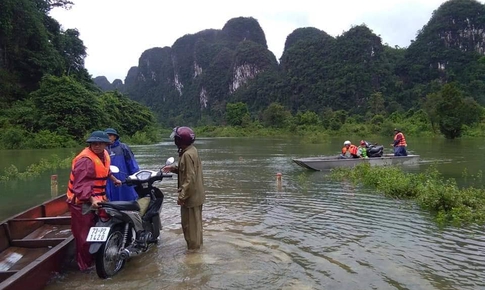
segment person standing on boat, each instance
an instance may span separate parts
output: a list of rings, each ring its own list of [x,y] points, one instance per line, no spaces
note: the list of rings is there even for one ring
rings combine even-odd
[[[348,140],[344,142],[344,146],[342,149],[342,153],[340,157],[341,159],[354,158],[359,158],[358,153],[358,147],[350,143],[352,142]]]
[[[397,128],[395,128],[394,133],[395,134],[394,139],[394,143],[390,145],[394,147],[394,156],[407,156],[407,152],[406,150],[407,144],[403,133]]]
[[[97,208],[99,202],[107,201],[106,194],[106,187],[107,179],[110,178],[115,185],[121,185],[121,181],[111,174],[109,169],[110,163],[110,157],[108,153],[105,149],[110,144],[110,140],[107,134],[102,131],[93,131],[86,141],[89,146],[82,151],[73,159],[67,193],[67,201],[71,214],[71,230],[75,240],[77,265],[81,271],[88,270],[92,264],[92,256],[89,252],[89,243],[86,241],[90,228],[95,225],[95,215],[93,211],[83,214],[83,205],[87,204]]]
[[[185,240],[189,250],[195,250],[200,248],[203,243],[202,222],[202,208],[205,201],[205,194],[201,161],[197,150],[193,143],[195,140],[195,134],[191,128],[187,127],[175,127],[170,137],[174,139],[175,144],[178,148],[179,158],[178,166],[176,165],[165,166],[162,171],[166,173],[171,172],[178,174],[178,199],[177,204],[181,206],[181,222]]]
[[[132,151],[127,144],[123,143],[119,140],[119,134],[114,128],[108,128],[104,131],[108,134],[111,143],[107,148],[108,153],[110,154],[111,164],[118,167],[120,172],[114,174],[117,179],[121,180],[125,180],[127,176],[139,171],[139,167]],[[118,188],[112,181],[108,180],[107,189],[107,193],[109,201],[132,201],[137,200],[138,196],[136,192],[132,186],[123,185]]]

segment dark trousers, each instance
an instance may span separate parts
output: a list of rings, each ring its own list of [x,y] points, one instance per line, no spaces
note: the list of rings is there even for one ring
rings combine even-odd
[[[406,147],[404,146],[396,146],[394,149],[394,156],[407,156],[407,154]]]
[[[86,241],[90,228],[95,225],[95,214],[91,211],[84,215],[82,213],[82,205],[77,205],[69,204],[71,215],[71,230],[75,240],[76,252],[76,259],[80,270],[85,270],[89,268],[92,264],[93,260],[92,254],[89,253],[90,243],[86,242]]]

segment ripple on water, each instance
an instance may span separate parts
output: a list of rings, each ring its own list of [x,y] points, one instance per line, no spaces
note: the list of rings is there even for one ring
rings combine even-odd
[[[414,203],[384,197],[369,190],[346,183],[328,181],[325,173],[315,173],[298,170],[275,148],[262,158],[235,145],[232,149],[200,151],[211,156],[224,155],[224,158],[207,158],[204,162],[207,202],[204,206],[204,248],[198,253],[187,253],[180,225],[180,211],[175,202],[176,179],[159,184],[166,194],[162,215],[163,227],[161,244],[145,255],[132,259],[120,275],[108,280],[98,280],[94,273],[86,275],[73,270],[55,280],[47,289],[138,289],[142,287],[146,289],[485,289],[483,274],[485,270],[485,236],[481,228],[458,229],[452,228],[438,229],[431,220],[430,215],[416,207]],[[282,185],[276,185],[275,172],[283,173]],[[151,156],[148,149],[146,157]]]

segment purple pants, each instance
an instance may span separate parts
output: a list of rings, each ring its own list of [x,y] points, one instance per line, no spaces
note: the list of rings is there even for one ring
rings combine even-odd
[[[91,227],[95,225],[95,216],[94,212],[90,212],[85,215],[82,214],[82,205],[77,205],[69,204],[71,215],[71,230],[75,240],[76,250],[76,258],[78,266],[81,271],[88,269],[92,265],[93,259],[92,254],[89,253],[90,242],[86,242],[87,236]]]

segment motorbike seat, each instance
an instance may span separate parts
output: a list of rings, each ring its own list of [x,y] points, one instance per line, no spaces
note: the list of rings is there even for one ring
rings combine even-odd
[[[139,204],[135,201],[114,201],[110,202],[107,202],[103,203],[103,207],[111,208],[119,210],[138,211],[140,210]]]

